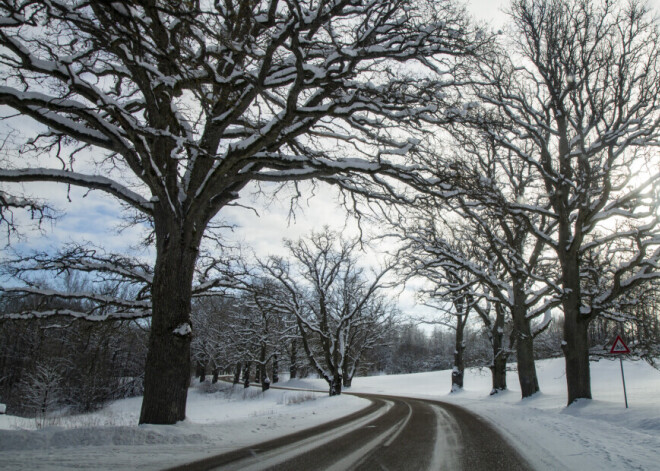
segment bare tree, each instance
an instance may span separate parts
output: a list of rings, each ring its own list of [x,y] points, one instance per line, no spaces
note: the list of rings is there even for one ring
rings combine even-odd
[[[265,299],[272,310],[291,313],[295,317],[304,350],[314,370],[328,382],[330,395],[340,395],[345,376],[349,385],[357,365],[366,350],[374,346],[382,330],[378,327],[389,321],[392,312],[377,292],[384,287],[383,278],[391,266],[376,273],[370,281],[362,268],[358,267],[355,252],[359,243],[358,239],[348,241],[326,228],[322,233],[314,233],[307,239],[285,242],[291,254],[291,260],[273,256],[262,268],[282,289]]]
[[[114,320],[110,322],[95,322],[66,315],[52,317],[51,313],[80,313],[94,309],[97,319],[104,319],[104,308],[93,304],[87,299],[74,296],[69,297],[45,296],[38,294],[44,291],[55,293],[87,293],[90,298],[110,299],[119,292],[127,290],[126,286],[115,285],[106,279],[74,271],[63,274],[56,280],[51,277],[34,287],[34,294],[17,295],[11,292],[3,294],[0,310],[4,318],[0,325],[0,335],[4,340],[0,345],[0,393],[11,408],[19,413],[32,412],[22,400],[22,393],[16,389],[27,375],[36,374],[39,366],[55,367],[60,376],[58,405],[65,407],[70,411],[83,412],[94,410],[111,400],[141,394],[147,336],[144,327],[131,320]],[[30,313],[45,313],[44,318],[31,316]],[[127,292],[125,298],[131,298]]]
[[[477,303],[474,308],[479,317],[483,322],[490,345],[492,349],[492,354],[490,366],[492,381],[491,396],[507,389],[506,370],[507,366],[507,362],[515,344],[515,332],[514,330],[508,338],[508,345],[505,341],[505,331],[507,315],[507,310],[504,304],[497,301],[489,301],[483,306]]]
[[[39,157],[49,157],[51,166],[0,169],[1,182],[57,182],[109,193],[153,225],[156,253],[151,298],[152,322],[141,423],[171,423],[184,419],[190,368],[190,304],[195,265],[201,242],[211,219],[236,200],[249,182],[279,182],[318,179],[356,190],[355,179],[384,184],[388,178],[402,179],[411,170],[400,157],[415,145],[401,126],[445,121],[444,106],[458,77],[461,57],[473,55],[485,37],[475,35],[461,11],[448,2],[425,0],[372,1],[332,0],[177,2],[162,0],[73,3],[66,1],[33,1],[3,0],[0,4],[3,20],[0,26],[1,103],[45,126],[29,144]]]
[[[628,290],[658,275],[657,189],[660,178],[656,157],[648,148],[658,144],[660,131],[660,33],[650,11],[640,2],[537,0],[513,0],[510,13],[513,24],[510,49],[498,59],[482,64],[483,80],[491,84],[476,91],[487,112],[479,115],[482,120],[497,124],[486,130],[497,146],[508,151],[533,172],[532,177],[543,184],[542,191],[533,193],[531,200],[522,199],[518,214],[544,215],[555,222],[545,229],[533,223],[528,225],[534,234],[555,252],[560,270],[557,292],[564,312],[564,338],[562,346],[565,357],[569,404],[580,398],[591,398],[588,331],[590,321],[604,312],[615,309]],[[608,257],[609,268],[599,282],[597,295],[584,292],[585,276],[588,272],[588,253],[605,249],[615,239],[618,249]]]
[[[208,368],[212,375],[212,383],[217,383],[220,371],[235,365],[239,356],[232,341],[231,331],[228,327],[230,317],[234,306],[231,298],[216,296],[206,296],[193,301],[192,313],[191,317],[194,330],[191,345],[192,359],[198,365],[200,381],[204,379]]]
[[[280,288],[267,278],[254,278],[250,280],[247,290],[240,299],[243,305],[241,310],[236,310],[232,318],[230,327],[233,337],[233,342],[242,360],[255,364],[258,372],[256,376],[260,383],[263,391],[269,389],[271,382],[279,382],[279,358],[286,349],[292,339],[296,339],[298,327],[290,314],[275,307],[271,301],[273,293]],[[268,374],[269,364],[272,375]]]
[[[539,325],[533,325],[536,319],[548,313],[555,300],[549,295],[553,284],[544,283],[542,275],[548,275],[540,266],[543,243],[534,239],[526,224],[507,210],[507,200],[499,191],[498,177],[479,165],[471,169],[467,160],[459,163],[457,185],[450,193],[451,197],[427,200],[415,208],[410,209],[403,219],[394,220],[395,233],[403,242],[401,253],[408,261],[406,277],[421,276],[431,283],[429,291],[435,299],[450,302],[461,300],[461,315],[465,309],[476,311],[489,328],[494,349],[494,357],[501,360],[496,363],[500,370],[493,369],[494,390],[496,390],[496,377],[502,378],[507,354],[502,349],[504,332],[503,325],[506,310],[511,316],[513,324],[513,338],[517,355],[519,380],[523,397],[528,397],[539,390],[533,355],[533,337],[548,324],[549,316]],[[494,321],[486,314],[484,302],[498,305]],[[503,385],[497,380],[497,390]],[[488,185],[478,183],[484,180]]]
[[[410,252],[415,245],[418,250],[428,242],[417,238],[421,233],[410,234],[413,239],[398,255],[410,259],[402,271],[407,280],[413,277],[422,277],[430,282],[430,287],[419,290],[418,295],[426,306],[434,308],[441,316],[431,320],[423,320],[424,323],[446,326],[453,331],[454,335],[453,361],[451,379],[451,392],[456,392],[462,390],[464,386],[464,373],[465,367],[464,354],[466,347],[465,331],[468,321],[478,299],[474,297],[478,290],[478,281],[470,272],[463,269],[460,265],[433,257],[428,257],[428,250],[414,255]],[[460,241],[454,240],[451,250],[459,252],[464,246]]]
[[[362,309],[359,315],[361,319],[351,333],[346,346],[346,366],[343,370],[342,380],[344,388],[350,388],[354,377],[360,367],[365,366],[365,359],[368,353],[375,349],[386,345],[387,330],[392,328],[399,317],[399,311],[385,298],[381,296],[372,296]]]

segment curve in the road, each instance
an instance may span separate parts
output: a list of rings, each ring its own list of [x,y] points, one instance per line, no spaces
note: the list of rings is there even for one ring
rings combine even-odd
[[[216,469],[225,471],[236,470],[246,471],[275,470],[324,470],[333,471],[356,470],[364,471],[375,470],[463,470],[512,471],[533,469],[527,461],[511,446],[491,424],[462,407],[438,401],[366,394],[354,394],[372,401],[367,408],[343,418],[254,446],[215,456],[174,468],[169,471],[188,470],[192,471]]]

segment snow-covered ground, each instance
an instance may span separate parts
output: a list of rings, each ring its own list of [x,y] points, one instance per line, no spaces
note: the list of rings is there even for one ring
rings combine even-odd
[[[188,393],[187,420],[174,426],[137,425],[142,398],[134,398],[118,401],[96,413],[60,419],[52,426],[36,431],[34,421],[0,414],[0,470],[68,470],[72,469],[117,470],[133,469],[140,470],[160,469],[247,446],[321,424],[359,410],[370,403],[366,400],[349,396],[329,398],[327,394],[291,391],[271,390],[262,395],[259,388],[252,387],[247,390],[227,384],[220,386],[225,390],[210,394],[193,387]]]
[[[450,401],[464,406],[492,421],[531,462],[537,463],[539,470],[577,469],[581,471],[625,469],[660,470],[660,373],[643,362],[624,362],[630,409],[625,409],[618,361],[601,360],[592,364],[592,386],[595,399],[565,408],[566,392],[563,359],[539,361],[537,367],[542,393],[521,401],[514,371],[507,373],[510,391],[489,397],[490,375],[488,370],[468,370],[465,380],[465,391],[449,395],[450,371],[404,375],[355,378],[351,391],[401,395]],[[247,394],[239,387],[231,392],[203,393],[196,389],[190,391],[186,421],[174,426],[136,426],[141,398],[118,401],[97,413],[65,419],[45,430],[33,430],[33,422],[9,416],[0,416],[0,469],[157,469],[267,440],[349,414],[367,405],[367,401],[346,395],[329,399],[323,394],[271,390],[264,395],[251,388]],[[322,379],[287,381],[282,385],[326,389]]]

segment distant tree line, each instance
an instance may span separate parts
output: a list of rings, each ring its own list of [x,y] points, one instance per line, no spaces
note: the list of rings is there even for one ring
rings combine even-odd
[[[0,402],[5,403],[12,414],[36,417],[38,425],[45,425],[54,413],[76,413],[93,411],[113,400],[143,394],[143,372],[147,346],[148,326],[129,321],[97,322],[60,318],[56,319],[8,319],[0,323]],[[54,308],[52,301],[33,296],[20,302]],[[14,312],[23,306],[9,305],[16,303],[3,298],[0,302],[0,312]],[[70,302],[61,302],[56,308],[71,308]]]
[[[333,344],[320,327],[312,307],[318,305],[319,286],[306,293],[300,282],[298,296],[310,295],[308,312],[299,306],[303,322],[298,322],[295,311],[285,309],[294,299],[271,280],[251,277],[252,282],[232,296],[209,295],[196,298],[193,303],[193,321],[195,332],[192,344],[193,371],[200,382],[216,383],[222,374],[245,387],[256,384],[265,390],[283,378],[305,378],[311,375],[323,377],[325,367],[329,386],[335,389],[334,374],[339,374],[342,387],[350,387],[353,377],[380,374],[401,374],[456,369],[456,329],[448,328],[441,315],[434,326],[383,309],[383,297],[375,296],[376,304],[365,305],[364,311],[356,313],[346,338],[358,338],[362,350],[344,350],[347,359],[340,369],[331,363],[327,364],[324,343]],[[148,326],[134,321],[90,322],[63,318],[8,320],[0,324],[0,401],[8,405],[10,413],[35,417],[38,424],[46,425],[53,414],[92,411],[112,400],[141,394]],[[657,289],[648,286],[645,292],[645,303],[630,307],[629,320],[622,322],[602,317],[590,324],[590,350],[593,355],[606,355],[609,341],[617,334],[623,333],[636,354],[652,363],[656,361],[660,344],[660,300]],[[462,368],[493,368],[492,331],[481,316],[473,316],[461,334]],[[355,242],[342,242],[338,235],[327,229],[287,245],[292,248],[306,247],[306,254],[316,261],[323,254],[340,266],[350,259],[354,261]],[[534,359],[560,357],[563,329],[561,317],[555,317],[534,340]],[[18,300],[4,297],[0,306],[3,312],[18,312],[28,309],[82,309],[75,301],[32,296]],[[328,313],[350,304],[348,298],[355,299],[361,285],[354,283],[358,278],[340,278],[339,290],[327,289],[325,309]],[[507,316],[502,328],[503,350],[509,363],[504,370],[514,368],[517,353],[513,346],[515,326]],[[71,285],[90,285],[82,279],[68,280]],[[356,274],[351,266],[343,275]],[[267,262],[278,261],[280,267],[285,257]],[[451,321],[453,314],[446,314],[446,320]],[[452,388],[457,385],[452,374]],[[301,335],[300,326],[308,331]]]

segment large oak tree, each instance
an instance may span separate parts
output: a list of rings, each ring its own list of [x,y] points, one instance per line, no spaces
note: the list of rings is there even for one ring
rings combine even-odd
[[[151,333],[140,423],[171,423],[184,419],[190,372],[190,308],[195,265],[206,228],[221,209],[234,203],[250,182],[280,182],[316,179],[360,189],[359,180],[383,183],[389,178],[411,178],[403,156],[416,143],[402,131],[403,126],[442,122],[448,118],[444,111],[449,88],[456,84],[461,56],[471,56],[478,44],[463,14],[447,2],[426,0],[245,0],[201,1],[155,0],[106,2],[63,0],[40,1],[4,0],[0,3],[0,104],[43,125],[30,147],[40,155],[39,168],[18,157],[0,170],[0,182],[58,182],[106,192],[137,212],[138,217],[153,224],[156,255],[151,292]],[[2,201],[20,202],[24,208],[28,203],[3,192]]]

